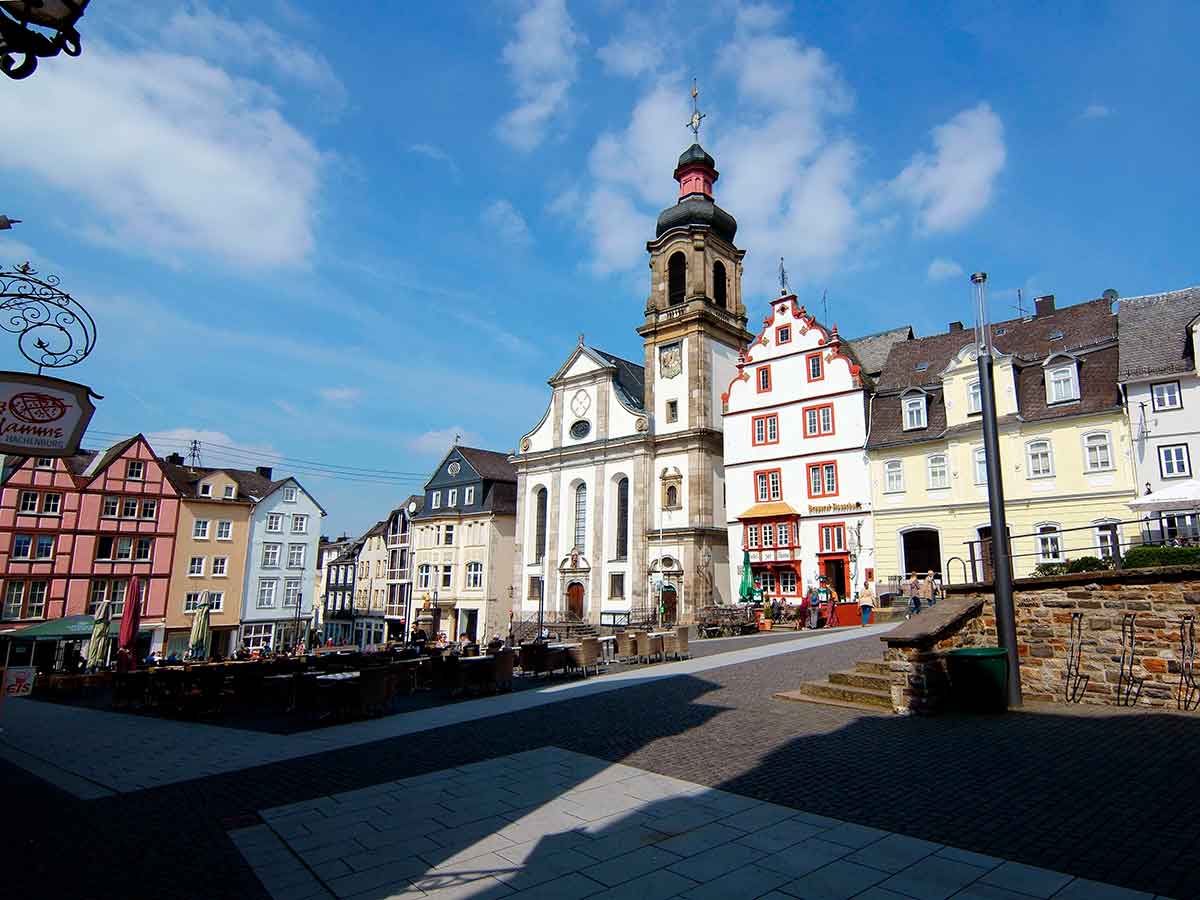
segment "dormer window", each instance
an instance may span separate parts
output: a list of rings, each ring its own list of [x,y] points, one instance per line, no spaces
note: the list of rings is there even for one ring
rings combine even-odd
[[[925,394],[916,394],[903,398],[903,431],[927,428],[927,403]]]
[[[1077,368],[1074,360],[1060,362],[1047,367],[1045,377],[1047,403],[1051,405],[1080,399]]]
[[[236,495],[236,489],[235,485],[230,484],[225,486],[224,491],[224,495],[225,499],[234,499]]]
[[[212,483],[201,483],[199,493],[201,497],[212,497]]]
[[[38,469],[52,469],[54,461],[53,458],[47,457],[40,457],[36,459],[35,467]]]
[[[298,490],[294,487],[285,487],[283,491],[283,502],[297,502]]]
[[[976,380],[969,383],[967,389],[968,398],[967,405],[967,410],[968,414],[980,414],[982,406],[980,382]]]

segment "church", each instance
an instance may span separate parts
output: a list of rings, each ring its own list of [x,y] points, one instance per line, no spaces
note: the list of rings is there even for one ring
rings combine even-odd
[[[680,156],[673,175],[679,185],[678,200],[659,215],[653,240],[648,241],[650,289],[642,323],[635,329],[643,340],[643,360],[635,363],[579,341],[549,381],[553,393],[542,419],[520,439],[511,460],[518,473],[513,617],[534,621],[542,608],[546,622],[578,621],[614,625],[651,621],[689,623],[702,606],[731,602],[725,501],[721,394],[737,374],[739,352],[751,341],[741,289],[743,251],[735,245],[737,221],[714,202],[713,187],[719,177],[714,159],[696,141]],[[698,114],[693,116],[693,131],[698,134]]]

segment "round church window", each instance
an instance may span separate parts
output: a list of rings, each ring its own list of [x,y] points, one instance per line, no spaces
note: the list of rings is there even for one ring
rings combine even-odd
[[[446,470],[451,477],[457,476],[461,470],[461,465],[456,461],[450,463]]]
[[[573,423],[570,428],[570,436],[574,439],[579,440],[585,438],[590,434],[591,426],[589,421],[581,419]]]

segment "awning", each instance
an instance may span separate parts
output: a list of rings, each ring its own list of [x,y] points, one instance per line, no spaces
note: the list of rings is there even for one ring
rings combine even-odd
[[[78,640],[90,640],[95,618],[90,615],[74,615],[45,621],[30,625],[0,632],[0,636],[41,641]],[[110,624],[109,631],[110,637],[117,637],[121,621],[117,619]],[[140,632],[152,632],[157,626],[154,622],[141,625]]]
[[[1200,511],[1200,479],[1189,479],[1130,501],[1128,505],[1133,509],[1154,512],[1172,511],[1177,512]]]
[[[768,518],[775,518],[801,515],[787,503],[779,501],[758,503],[748,509],[740,515],[737,519]]]

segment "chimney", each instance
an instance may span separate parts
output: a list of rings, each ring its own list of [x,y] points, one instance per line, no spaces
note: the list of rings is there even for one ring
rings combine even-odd
[[[964,326],[962,322],[957,320],[949,323],[948,328],[949,332],[953,333],[960,332],[964,330]]]
[[[1042,317],[1052,314],[1055,310],[1055,297],[1052,293],[1035,298],[1035,317]]]
[[[256,469],[257,474],[269,481],[272,477],[272,467],[258,466]]]
[[[175,465],[183,465],[185,461],[184,457],[178,453],[171,453],[164,459],[167,463]]]

